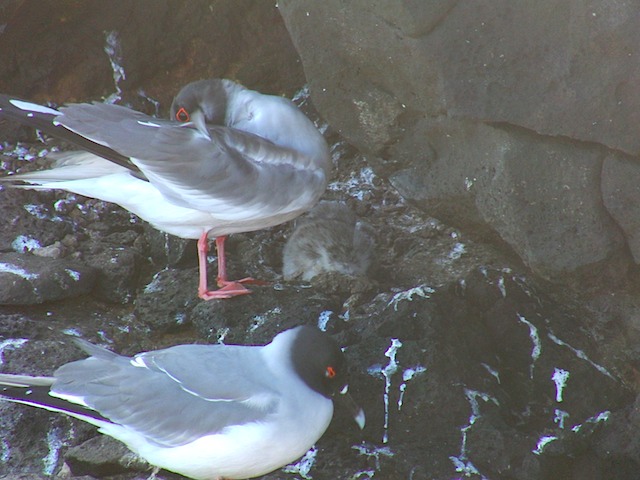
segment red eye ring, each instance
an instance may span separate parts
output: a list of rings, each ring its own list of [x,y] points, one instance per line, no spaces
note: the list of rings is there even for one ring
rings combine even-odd
[[[330,379],[334,378],[337,374],[336,370],[331,366],[326,367],[325,376]]]
[[[186,109],[182,107],[176,112],[175,116],[176,120],[182,122],[187,122],[190,120],[190,116]]]

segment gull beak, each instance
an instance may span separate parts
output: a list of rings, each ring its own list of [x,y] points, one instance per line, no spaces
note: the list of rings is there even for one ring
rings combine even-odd
[[[206,123],[205,116],[201,109],[196,109],[191,115],[190,123],[204,136],[208,139],[211,140]]]
[[[356,403],[348,392],[348,385],[344,385],[346,386],[340,391],[340,395],[338,398],[341,404],[345,406],[350,413],[361,430],[364,429],[366,420],[365,414],[363,409],[358,405]]]

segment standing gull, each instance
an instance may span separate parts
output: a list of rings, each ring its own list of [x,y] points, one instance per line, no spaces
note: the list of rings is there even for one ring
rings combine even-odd
[[[76,342],[91,357],[60,366],[50,378],[0,374],[0,398],[68,414],[98,427],[100,431],[121,441],[151,464],[199,480],[252,478],[270,472],[302,456],[323,434],[333,417],[333,397],[346,401],[359,427],[364,428],[364,414],[347,393],[347,367],[344,355],[337,343],[328,335],[313,327],[301,326],[279,333],[270,344],[263,346],[185,345],[124,357],[82,340]]]
[[[251,278],[234,281],[227,280],[224,249],[225,238],[228,234],[252,231],[280,224],[296,217],[313,207],[326,188],[331,165],[327,143],[312,122],[288,99],[252,91],[230,80],[213,79],[194,82],[184,87],[173,100],[171,121],[157,119],[121,106],[100,103],[72,104],[57,110],[15,99],[5,95],[0,96],[0,117],[10,118],[71,142],[85,151],[62,154],[52,169],[4,177],[0,180],[26,182],[20,187],[38,189],[60,189],[118,204],[152,224],[157,229],[186,239],[198,239],[199,269],[199,296],[204,299],[228,298],[251,292],[242,284],[252,282]],[[218,290],[209,290],[207,284],[207,251],[209,237],[215,237],[218,254]]]

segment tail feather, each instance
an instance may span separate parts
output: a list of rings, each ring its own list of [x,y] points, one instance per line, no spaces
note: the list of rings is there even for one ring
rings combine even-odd
[[[80,151],[74,151],[60,154],[49,154],[55,161],[51,169],[21,173],[4,177],[0,177],[0,182],[12,182],[23,181],[32,185],[11,185],[15,187],[30,188],[47,183],[52,183],[68,181],[89,179],[120,172],[128,171],[125,168],[101,157],[88,152]]]
[[[55,397],[50,394],[51,387],[56,380],[52,377],[35,377],[20,375],[4,374],[0,374],[0,399],[45,409],[56,412],[64,413],[101,427],[104,423],[112,423],[111,421],[97,412],[83,405],[77,404],[61,398]]]
[[[60,136],[59,131],[61,127],[56,127],[53,122],[56,116],[60,114],[57,110],[17,99],[8,95],[0,95],[0,116],[13,120],[23,125],[32,127],[54,136]]]
[[[50,135],[67,141],[82,149],[97,155],[140,175],[140,170],[130,162],[129,158],[106,146],[94,142],[60,125],[56,120],[60,113],[53,109],[14,98],[7,95],[0,95],[0,117],[8,118],[23,125],[40,130]]]
[[[0,374],[0,392],[3,387],[13,387],[26,388],[36,386],[46,386],[48,387],[52,385],[54,381],[53,377],[19,375],[9,374]]]

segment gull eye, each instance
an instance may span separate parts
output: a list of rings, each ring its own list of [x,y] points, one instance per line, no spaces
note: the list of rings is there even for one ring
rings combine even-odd
[[[337,374],[336,370],[331,366],[326,367],[325,376],[330,379],[334,378]]]
[[[176,120],[182,122],[187,122],[190,120],[190,116],[186,109],[182,107],[176,112],[175,116]]]

